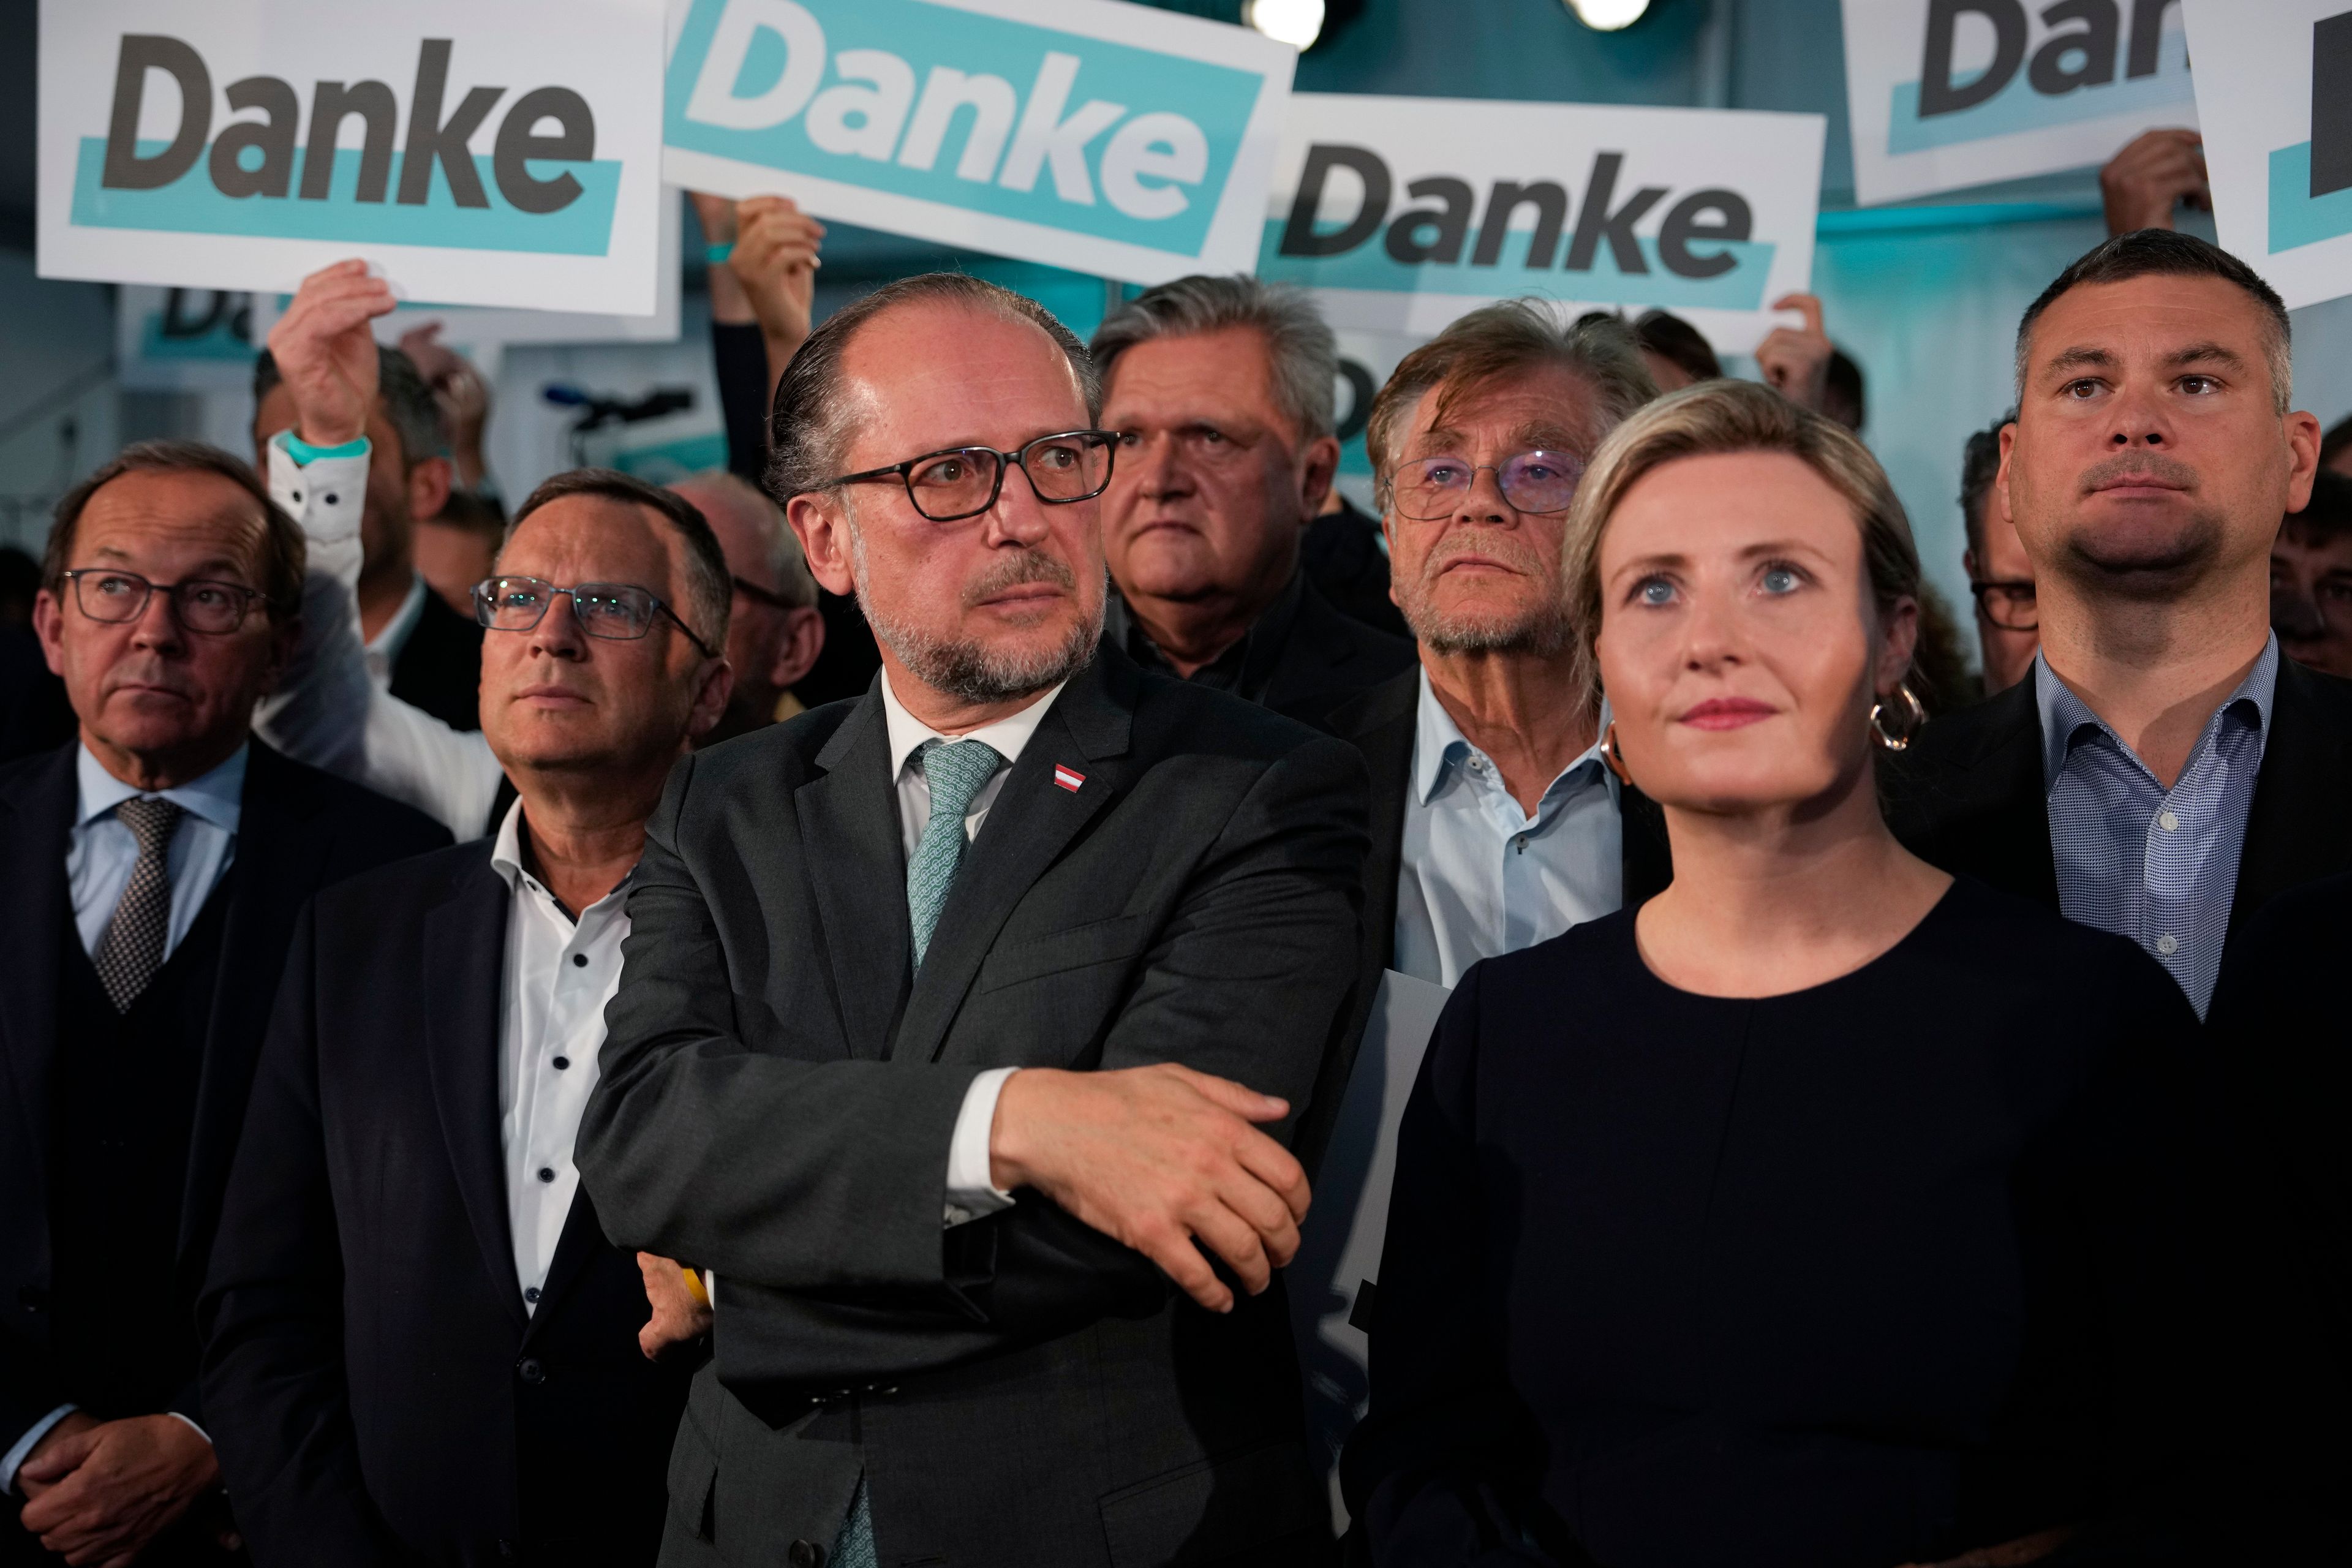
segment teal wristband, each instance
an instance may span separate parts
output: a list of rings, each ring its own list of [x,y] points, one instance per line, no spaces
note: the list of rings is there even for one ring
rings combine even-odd
[[[704,252],[706,263],[712,266],[723,265],[730,259],[734,247],[731,242],[708,245]]]
[[[291,430],[283,433],[287,451],[298,465],[306,466],[317,459],[367,456],[371,449],[370,443],[364,436],[333,447],[315,447],[304,441]]]

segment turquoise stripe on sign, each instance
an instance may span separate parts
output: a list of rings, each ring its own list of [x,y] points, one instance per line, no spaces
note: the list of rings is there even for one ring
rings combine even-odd
[[[2315,198],[2310,195],[2311,144],[2308,141],[2272,152],[2269,158],[2268,247],[2271,255],[2352,233],[2352,188],[2341,189]]]
[[[619,161],[532,162],[529,170],[536,178],[551,178],[559,170],[572,174],[583,188],[574,202],[552,214],[525,214],[508,205],[498,191],[488,156],[473,158],[489,205],[482,208],[459,207],[436,161],[426,204],[362,203],[355,200],[361,150],[338,150],[329,198],[226,197],[211,183],[208,152],[173,184],[152,190],[107,189],[100,184],[105,148],[103,138],[83,138],[79,143],[71,210],[71,223],[87,227],[369,244],[394,244],[552,255],[604,256],[609,251],[621,170]],[[404,153],[394,152],[389,190],[397,192]],[[142,142],[142,157],[162,152],[164,142]],[[299,155],[289,191],[300,189]]]
[[[2024,63],[1994,97],[1975,108],[1923,119],[1918,112],[1919,82],[1899,82],[1893,87],[1888,154],[1898,155],[2118,114],[2178,105],[2193,109],[2194,94],[2184,33],[2175,30],[2160,35],[2157,72],[2137,79],[2120,76],[2127,59],[2127,41],[2117,42],[2116,80],[2104,85],[2087,85],[2053,97],[2034,91]]]
[[[1721,252],[1735,258],[1735,267],[1712,279],[1691,279],[1667,270],[1659,260],[1654,237],[1635,237],[1649,270],[1641,274],[1620,271],[1608,243],[1598,247],[1590,270],[1570,271],[1558,266],[1538,269],[1518,265],[1474,266],[1467,263],[1400,263],[1389,256],[1379,235],[1344,254],[1323,258],[1282,255],[1279,248],[1286,220],[1270,219],[1265,223],[1257,272],[1260,279],[1310,287],[1498,299],[1534,294],[1601,303],[1685,309],[1760,310],[1776,246],[1769,242],[1693,241],[1695,256]],[[1525,255],[1524,230],[1514,230],[1516,243],[1505,245],[1504,256]],[[1564,255],[1573,230],[1563,232],[1557,255]]]

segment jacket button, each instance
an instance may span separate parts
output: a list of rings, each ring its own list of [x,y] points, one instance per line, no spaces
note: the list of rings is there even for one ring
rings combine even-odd
[[[519,1374],[525,1383],[535,1385],[543,1383],[546,1377],[546,1371],[543,1365],[538,1359],[526,1357],[518,1363],[517,1370]]]
[[[787,1559],[791,1568],[822,1568],[824,1552],[812,1542],[802,1540],[793,1542],[789,1548]]]
[[[25,1286],[17,1293],[17,1300],[22,1307],[30,1311],[37,1312],[46,1309],[48,1298],[46,1289],[37,1286]]]

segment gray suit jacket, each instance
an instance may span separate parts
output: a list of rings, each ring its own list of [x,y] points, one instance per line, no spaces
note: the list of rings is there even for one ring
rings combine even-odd
[[[1150,1263],[1029,1191],[1003,1213],[943,1230],[946,1151],[967,1086],[992,1066],[1111,1068],[1173,1060],[1306,1103],[1351,988],[1369,784],[1354,750],[1231,698],[1145,673],[1106,648],[1047,712],[969,850],[919,976],[911,974],[902,853],[879,690],[682,760],[649,830],[599,1084],[579,1137],[582,1176],[613,1241],[714,1268],[719,1279],[714,1363],[698,1380],[673,1457],[667,1563],[777,1562],[799,1541],[829,1548],[863,1468],[882,1563],[1101,1564],[1312,1561],[1325,1506],[1301,1453],[1297,1376],[1278,1288],[1220,1318],[1192,1306]]]

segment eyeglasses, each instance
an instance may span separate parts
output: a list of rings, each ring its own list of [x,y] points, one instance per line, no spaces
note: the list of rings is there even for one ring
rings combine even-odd
[[[931,521],[949,522],[981,515],[996,505],[1008,465],[1018,465],[1041,503],[1067,504],[1098,497],[1109,484],[1117,434],[1092,428],[1039,437],[1014,452],[980,447],[944,449],[886,467],[842,476],[824,483],[828,486],[899,478],[916,511]]]
[[[76,603],[84,616],[100,622],[118,624],[135,622],[143,616],[154,593],[165,594],[179,625],[190,632],[224,636],[237,629],[264,594],[242,584],[225,581],[193,579],[171,584],[156,584],[140,574],[110,569],[87,568],[66,571],[61,576],[72,583]]]
[[[734,575],[730,578],[733,588],[753,602],[774,609],[788,610],[801,607],[776,592],[752,583],[739,575]]]
[[[2035,583],[2031,580],[1971,580],[1970,589],[1980,614],[1994,626],[2002,629],[2022,632],[2038,630],[2038,609]]]
[[[656,615],[667,616],[707,658],[718,655],[668,605],[642,585],[611,583],[583,583],[567,588],[530,576],[509,575],[489,578],[475,585],[472,591],[478,622],[488,630],[528,631],[539,626],[558,595],[570,595],[574,616],[586,635],[610,640],[638,640],[646,636]]]
[[[1473,488],[1478,472],[1495,472],[1501,495],[1519,512],[1549,515],[1570,508],[1586,464],[1571,453],[1533,449],[1512,457],[1498,465],[1475,465],[1453,455],[1425,458],[1402,464],[1389,480],[1390,506],[1402,517],[1418,521],[1434,521],[1454,515]]]

